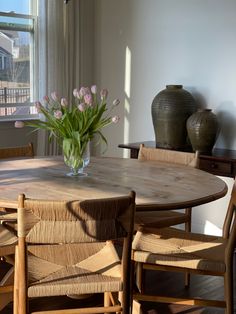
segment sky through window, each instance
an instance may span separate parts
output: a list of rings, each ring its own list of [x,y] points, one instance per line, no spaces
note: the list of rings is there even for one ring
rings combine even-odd
[[[0,11],[5,12],[10,12],[12,11],[16,13],[27,14],[29,14],[30,10],[29,5],[29,1],[27,0],[0,0]]]

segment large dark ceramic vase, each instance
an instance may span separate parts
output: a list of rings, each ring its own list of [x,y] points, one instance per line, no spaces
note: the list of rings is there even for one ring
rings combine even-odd
[[[187,128],[188,134],[192,147],[194,151],[204,152],[208,153],[211,152],[216,140],[218,134],[219,128],[218,120],[216,116],[211,109],[200,109],[190,116],[187,121]]]
[[[155,134],[156,143],[156,147],[160,147],[168,149],[172,149],[176,150],[185,149],[187,145],[187,137],[186,122],[188,118],[192,113],[196,111],[196,105],[195,101],[193,97],[188,91],[184,90],[182,85],[167,85],[165,89],[158,93],[155,97],[152,103],[152,117]]]

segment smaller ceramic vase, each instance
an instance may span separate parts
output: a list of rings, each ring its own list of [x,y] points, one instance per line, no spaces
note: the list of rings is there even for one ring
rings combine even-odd
[[[216,115],[212,111],[211,109],[200,109],[194,113],[188,118],[187,123],[187,128],[188,136],[192,146],[193,150],[206,153],[211,153],[213,147],[215,143],[219,130],[219,126]]]

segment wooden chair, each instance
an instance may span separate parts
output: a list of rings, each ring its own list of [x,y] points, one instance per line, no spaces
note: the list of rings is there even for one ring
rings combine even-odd
[[[34,144],[30,143],[26,146],[12,147],[4,148],[0,148],[0,159],[14,158],[23,157],[32,157],[34,156],[34,152],[33,145]]]
[[[188,232],[171,228],[155,229],[142,227],[136,234],[133,243],[133,260],[143,269],[155,269],[163,271],[186,272],[203,275],[222,276],[224,279],[224,288],[225,300],[221,301],[217,300],[204,300],[197,298],[182,298],[163,296],[147,295],[143,286],[140,292],[134,293],[134,299],[137,300],[184,304],[204,306],[225,307],[227,314],[233,314],[233,258],[236,239],[236,221],[235,217],[236,199],[236,180],[235,182],[232,191],[230,200],[224,222],[222,236],[212,236]]]
[[[14,208],[9,203],[5,203],[5,207],[0,206],[0,223],[3,225],[0,225],[0,258],[2,262],[6,260],[9,263],[13,265],[7,272],[4,276],[0,283],[0,293],[2,294],[0,300],[0,310],[2,310],[9,302],[13,300],[13,286],[14,260],[15,246],[17,242],[17,238],[13,230],[9,224],[16,221],[16,214],[10,213],[6,213]],[[30,143],[26,146],[16,147],[0,148],[0,159],[18,158],[29,157],[34,157],[33,143]],[[16,208],[13,209],[16,211]]]
[[[171,210],[163,210],[157,209],[155,204],[144,204],[136,206],[135,222],[134,229],[137,230],[141,226],[148,226],[153,228],[157,227],[159,228],[181,224],[185,223],[185,231],[191,232],[191,226],[192,208],[186,208],[184,212],[177,211]],[[138,160],[143,161],[155,161],[171,163],[195,167],[198,167],[199,160],[198,157],[198,152],[194,153],[184,152],[154,148],[148,148],[141,143],[138,158]],[[188,287],[190,283],[190,276],[187,272],[185,275],[185,286]],[[139,281],[139,285],[143,285],[141,281],[143,277],[141,273],[138,275]],[[141,268],[136,271],[141,272]]]
[[[0,268],[6,267],[7,264],[13,267],[7,267],[7,270],[4,275],[0,282],[0,311],[10,302],[13,300],[13,288],[14,262],[15,246],[17,243],[17,239],[15,230],[16,216],[15,214],[7,214],[3,212],[0,212],[0,257],[1,255],[0,262]],[[16,210],[16,206],[15,206],[8,202],[4,202],[3,205]]]
[[[157,222],[158,227],[162,227],[180,224],[185,223],[185,231],[191,231],[191,224],[192,208],[186,208],[184,213],[177,211],[164,210],[162,211],[157,211],[155,204],[142,204],[142,205],[136,205],[135,226],[136,231],[139,226],[151,225],[153,228]],[[138,160],[143,161],[156,161],[172,163],[195,167],[198,167],[198,153],[180,152],[179,151],[167,150],[156,148],[147,148],[141,143],[138,158]]]
[[[16,249],[15,281],[14,286],[14,314],[28,313],[27,300],[32,297],[91,294],[104,293],[104,306],[73,310],[73,313],[103,313],[117,312],[129,313],[130,307],[130,279],[131,245],[133,234],[133,226],[135,206],[135,193],[131,192],[128,196],[104,199],[77,201],[54,201],[27,199],[23,194],[19,196],[18,213],[18,245]],[[118,255],[114,241],[123,238],[124,242],[121,259]],[[65,310],[56,310],[51,313],[66,313]],[[43,311],[43,313],[50,313],[50,311]],[[121,298],[116,298],[118,293]]]

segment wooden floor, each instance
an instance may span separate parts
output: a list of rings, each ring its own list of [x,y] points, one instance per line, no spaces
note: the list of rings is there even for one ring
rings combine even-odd
[[[187,290],[184,286],[184,278],[183,274],[178,273],[156,272],[149,272],[147,278],[148,286],[152,287],[149,292],[155,292],[161,295],[169,295],[181,297],[195,296],[196,297],[206,297],[210,299],[222,300],[224,298],[223,285],[223,278],[217,277],[207,276],[191,275],[191,281],[190,286]],[[205,313],[214,314],[223,314],[225,309],[215,308],[207,308],[178,305],[151,303],[142,303],[142,306],[144,313],[153,314],[185,314],[189,313],[194,314]]]
[[[184,278],[182,274],[158,272],[149,272],[147,275],[147,282],[151,288],[150,292],[157,292],[163,294],[167,292],[171,295],[185,296],[192,295],[200,297],[206,296],[209,298],[223,299],[223,279],[218,277],[191,275],[191,284],[189,289],[184,289]],[[211,308],[191,307],[189,306],[161,304],[147,302],[142,304],[143,313],[152,314],[219,314],[223,314],[225,309]],[[81,306],[81,301],[75,300],[68,297],[55,297],[53,298],[46,298],[34,299],[30,301],[30,311],[51,309],[68,308],[72,308],[77,306]],[[84,305],[93,305],[102,302],[102,296],[98,296],[95,298],[91,297],[84,301]],[[12,314],[12,304],[9,304],[5,309],[0,312],[2,314]]]

